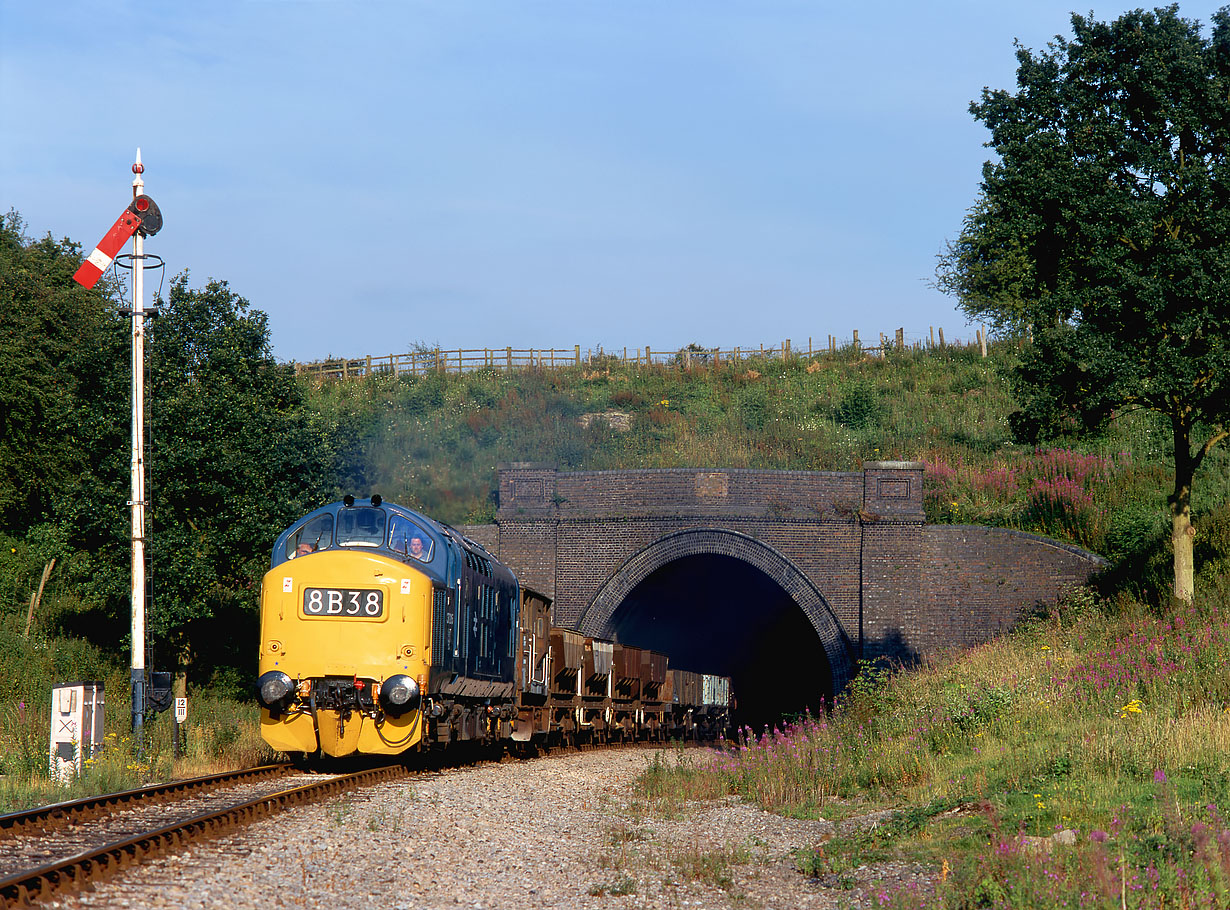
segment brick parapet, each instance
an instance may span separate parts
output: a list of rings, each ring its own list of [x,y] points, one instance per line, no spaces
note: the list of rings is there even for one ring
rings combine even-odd
[[[553,473],[537,465],[511,467],[500,474],[500,518],[550,511],[562,519],[582,517],[586,519],[686,515],[715,517],[820,519],[847,516],[861,507],[864,496],[864,478],[862,472],[823,472],[734,469],[721,470],[655,469]]]

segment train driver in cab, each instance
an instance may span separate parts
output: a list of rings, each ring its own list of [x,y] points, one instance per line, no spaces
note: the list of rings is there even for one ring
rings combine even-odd
[[[432,545],[431,538],[417,525],[401,516],[394,516],[391,524],[390,537],[390,548],[399,553],[406,555],[423,562],[428,562],[431,558]]]

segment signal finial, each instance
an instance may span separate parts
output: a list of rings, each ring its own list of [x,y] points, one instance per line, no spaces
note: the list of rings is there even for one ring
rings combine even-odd
[[[139,146],[136,151],[136,157],[135,162],[132,167],[132,172],[138,175],[142,174],[144,170],[144,167],[141,160],[141,152]]]

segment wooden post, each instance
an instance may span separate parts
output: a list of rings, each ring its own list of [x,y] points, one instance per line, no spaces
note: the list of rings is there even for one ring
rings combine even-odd
[[[41,601],[46,583],[55,565],[56,559],[53,557],[46,565],[42,574],[37,593],[32,595],[25,628],[24,637],[28,639],[31,630],[33,618]]]
[[[575,346],[576,365],[579,366],[581,363],[581,357],[580,348],[579,344]]]
[[[859,334],[856,328],[853,332],[853,338],[852,345],[856,352],[860,349],[860,345]]]
[[[647,345],[645,348],[645,357],[647,366],[651,365],[652,361],[651,348]]]
[[[372,374],[372,359],[370,354],[366,356],[366,374],[364,375],[371,376]]]
[[[899,352],[904,350],[904,331],[903,327],[899,327],[896,331],[896,346]]]
[[[942,327],[938,327],[939,346],[942,348],[946,346],[944,335],[944,331]]]
[[[987,334],[985,325],[979,329],[978,334],[981,356],[984,359],[987,355]]]

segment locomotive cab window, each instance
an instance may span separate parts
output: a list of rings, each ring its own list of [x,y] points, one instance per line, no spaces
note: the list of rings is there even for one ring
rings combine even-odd
[[[324,514],[306,523],[287,538],[286,551],[286,558],[291,559],[309,554],[333,546],[334,517],[330,514]]]
[[[389,548],[398,553],[425,562],[431,561],[434,544],[432,538],[417,524],[404,516],[394,515],[389,521]]]
[[[339,510],[337,522],[337,545],[343,547],[382,547],[385,541],[386,514],[383,509],[371,507],[353,507]]]

